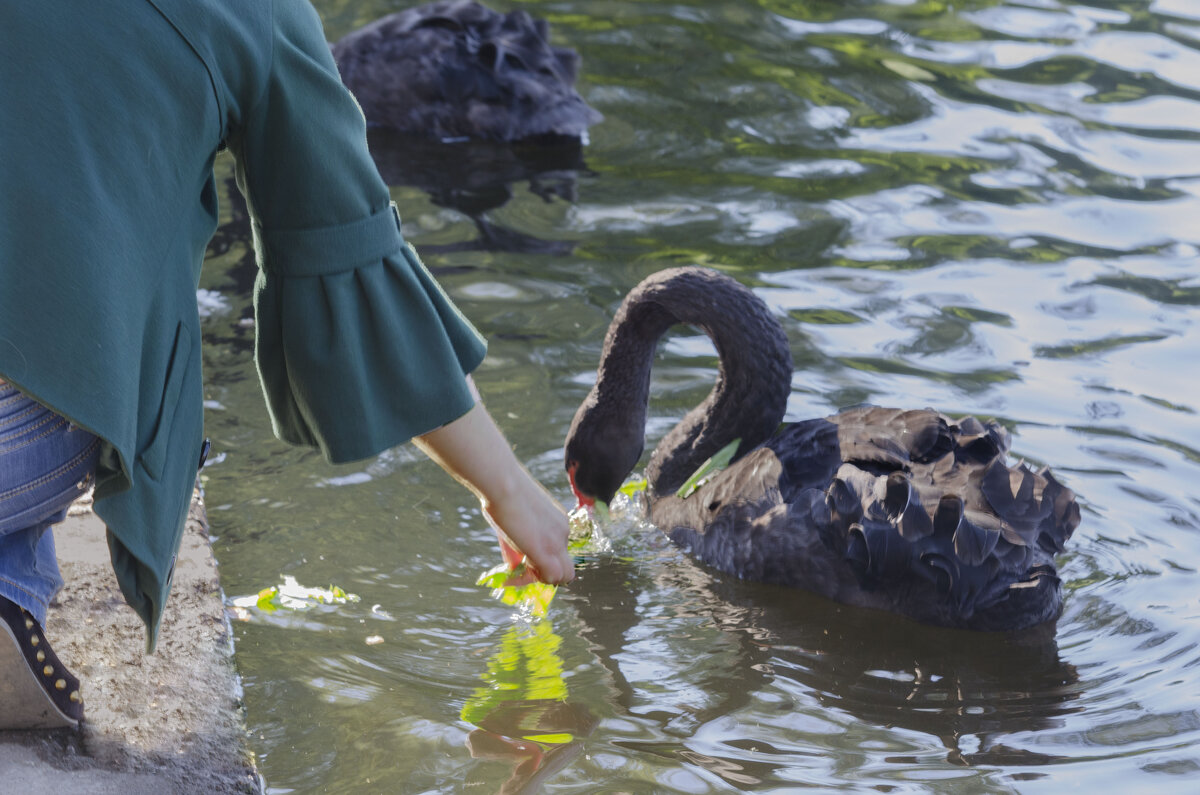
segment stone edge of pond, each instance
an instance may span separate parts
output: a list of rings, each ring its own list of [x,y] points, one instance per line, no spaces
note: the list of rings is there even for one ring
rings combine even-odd
[[[66,521],[54,529],[58,555],[66,585],[51,606],[46,633],[64,664],[80,678],[86,717],[79,731],[0,732],[0,790],[30,793],[86,792],[137,795],[144,793],[261,793],[263,784],[247,748],[241,685],[233,664],[232,641],[211,546],[203,500],[198,490],[193,497],[156,652],[146,656],[144,626],[123,600],[111,567],[104,526],[85,500],[73,506]]]

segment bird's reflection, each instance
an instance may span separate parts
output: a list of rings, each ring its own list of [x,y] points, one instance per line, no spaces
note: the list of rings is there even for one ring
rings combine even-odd
[[[924,733],[940,740],[953,764],[1044,764],[1054,759],[1006,745],[1003,739],[1014,734],[1059,726],[1062,716],[1078,710],[1078,678],[1074,667],[1060,659],[1053,624],[1015,633],[985,633],[927,627],[890,614],[837,604],[802,591],[740,581],[681,558],[678,565],[655,570],[656,585],[644,568],[621,560],[593,561],[580,569],[576,579],[560,599],[577,611],[585,628],[581,632],[608,673],[615,692],[616,710],[658,722],[664,734],[687,738],[702,725],[748,706],[769,684],[789,680],[825,708],[871,725]],[[684,596],[674,613],[709,619],[730,642],[723,654],[710,654],[702,681],[706,692],[699,704],[694,696],[671,703],[659,688],[648,705],[642,683],[627,673],[634,638],[647,636],[637,594],[665,587]],[[717,758],[699,754],[680,742],[618,741],[626,748],[695,764],[739,787],[771,778],[775,765],[743,758]]]
[[[504,205],[513,197],[513,185],[526,182],[531,193],[548,202],[558,200],[575,202],[578,176],[586,171],[580,139],[551,137],[511,143],[481,141],[439,142],[382,128],[371,128],[368,134],[370,150],[382,177],[390,186],[411,185],[424,191],[435,205],[459,212],[471,220],[480,234],[475,240],[443,245],[421,245],[421,252],[442,253],[469,250],[499,251],[532,254],[563,255],[573,251],[574,242],[567,240],[545,240],[498,225],[489,220],[488,214]]]

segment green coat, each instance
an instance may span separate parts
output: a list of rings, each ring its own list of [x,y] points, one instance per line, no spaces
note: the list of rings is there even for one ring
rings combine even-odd
[[[331,462],[365,458],[459,417],[474,404],[463,377],[482,360],[486,344],[446,297],[401,237],[398,218],[367,150],[363,116],[340,82],[315,10],[304,0],[135,0],[119,3],[65,0],[53,3],[5,3],[0,36],[0,377],[104,440],[94,508],[107,525],[113,565],[126,599],[146,623],[152,650],[188,508],[202,441],[201,339],[195,294],[205,248],[218,223],[213,161],[222,145],[235,156],[239,185],[249,205],[260,272],[255,290],[256,360],[276,434],[288,442],[319,447]]]

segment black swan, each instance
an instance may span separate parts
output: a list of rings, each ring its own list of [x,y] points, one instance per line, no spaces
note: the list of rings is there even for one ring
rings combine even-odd
[[[610,500],[642,455],[652,356],[658,340],[673,324],[693,324],[713,338],[721,364],[713,392],[662,439],[645,466],[647,518],[680,546],[705,563],[741,578],[807,589],[840,602],[892,611],[927,624],[984,630],[1018,630],[1058,617],[1062,591],[1054,560],[1080,520],[1075,496],[1045,469],[1034,473],[1023,463],[1007,466],[1008,433],[1002,426],[970,417],[955,420],[932,410],[855,408],[830,417],[780,426],[791,389],[792,361],[785,334],[764,303],[734,279],[706,269],[688,267],[662,271],[644,280],[627,296],[607,332],[596,383],[574,417],[565,445],[565,463],[580,504]],[[681,488],[708,458],[740,438],[733,462],[687,495]]]
[[[579,138],[602,116],[585,103],[573,87],[580,59],[574,51],[548,44],[548,24],[519,9],[504,15],[469,0],[445,0],[388,15],[349,34],[331,46],[342,80],[355,96],[370,124],[440,139],[478,139],[509,141],[546,136]]]

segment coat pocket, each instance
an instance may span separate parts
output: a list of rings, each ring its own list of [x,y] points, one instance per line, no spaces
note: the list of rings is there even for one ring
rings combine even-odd
[[[156,481],[160,478],[165,464],[171,433],[183,388],[187,377],[192,354],[191,333],[182,322],[178,326],[174,345],[168,366],[162,398],[148,443],[138,456],[138,460],[147,473]]]

